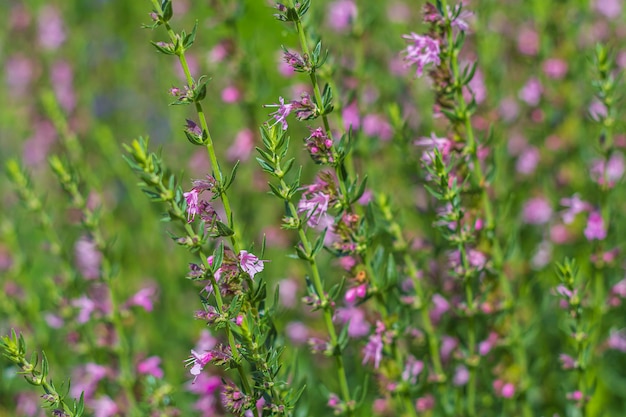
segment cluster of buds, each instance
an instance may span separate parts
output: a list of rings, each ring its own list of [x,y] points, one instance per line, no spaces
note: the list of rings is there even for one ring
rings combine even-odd
[[[316,164],[331,165],[336,161],[333,152],[333,142],[322,128],[318,128],[314,129],[310,128],[312,134],[307,138],[305,140],[305,145],[312,159]]]

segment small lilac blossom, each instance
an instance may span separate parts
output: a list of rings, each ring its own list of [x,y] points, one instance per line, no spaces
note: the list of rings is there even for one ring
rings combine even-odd
[[[532,174],[535,170],[540,160],[540,153],[538,149],[534,146],[530,146],[523,151],[518,158],[516,164],[516,171],[521,174],[526,175]]]
[[[305,213],[307,221],[308,227],[316,227],[320,222],[323,216],[325,216],[328,210],[329,206],[330,197],[321,191],[310,193],[303,193],[302,197],[299,202],[297,209],[298,213]]]
[[[547,200],[542,197],[537,197],[529,200],[524,204],[522,212],[522,218],[525,223],[535,225],[539,225],[544,224],[550,221],[552,214],[552,208]]]
[[[411,34],[402,36],[409,44],[402,52],[407,66],[416,65],[416,76],[421,78],[425,65],[432,64],[439,67],[440,63],[440,48],[439,41],[426,35],[422,36],[412,32]]]
[[[241,93],[237,87],[233,86],[228,86],[222,90],[221,95],[222,101],[225,103],[230,104],[238,102],[241,98]]]
[[[484,356],[488,354],[490,352],[497,342],[499,337],[497,333],[493,332],[491,332],[487,338],[487,339],[479,343],[478,349],[479,355]]]
[[[525,102],[530,106],[537,106],[540,102],[543,91],[543,87],[540,81],[536,78],[530,78],[527,82],[519,92],[519,98]]]
[[[51,5],[47,5],[40,9],[40,12],[38,18],[38,42],[43,49],[50,50],[56,50],[66,41],[66,35],[62,16],[58,9]]]
[[[611,330],[609,337],[606,342],[609,349],[619,350],[620,351],[626,353],[626,334],[623,329],[619,331]]]
[[[358,130],[361,124],[360,115],[358,106],[357,101],[353,101],[342,109],[342,117],[344,124],[344,129],[348,130],[351,128],[354,130]]]
[[[467,384],[469,380],[470,375],[469,371],[466,366],[462,365],[458,365],[455,370],[455,373],[453,377],[453,384],[456,386],[463,386]]]
[[[533,29],[527,27],[521,29],[518,33],[517,39],[517,43],[518,49],[522,54],[530,56],[536,56],[539,50],[540,41],[538,32]]]
[[[201,127],[199,126],[193,121],[189,119],[186,119],[185,131],[192,135],[197,136],[195,137],[201,138],[203,133]]]
[[[414,145],[422,147],[426,147],[426,149],[422,155],[422,160],[425,164],[430,165],[434,159],[434,155],[432,151],[436,148],[441,154],[444,161],[447,161],[454,147],[454,142],[446,137],[441,138],[436,136],[434,132],[432,132],[430,137],[423,137],[413,142]]]
[[[195,215],[200,214],[199,201],[199,193],[197,189],[193,188],[188,192],[183,193],[187,204],[188,222],[193,222]]]
[[[339,322],[344,324],[349,323],[348,328],[348,336],[354,338],[359,338],[368,335],[371,327],[369,323],[366,319],[365,313],[361,308],[350,306],[345,308],[339,308],[336,310],[335,317]]]
[[[92,401],[88,404],[94,411],[93,417],[111,417],[117,415],[119,411],[117,404],[109,396],[104,395]]]
[[[409,355],[406,361],[405,367],[402,373],[402,377],[403,381],[409,382],[414,385],[417,383],[417,378],[420,374],[424,368],[424,364],[422,361],[418,360],[413,356]]]
[[[79,308],[79,311],[77,319],[77,323],[83,324],[89,321],[93,312],[96,311],[97,307],[96,303],[85,295],[84,295],[76,299],[71,302],[71,306]]]
[[[191,366],[190,372],[194,377],[194,381],[204,368],[213,358],[212,352],[205,352],[201,354],[192,349],[191,352],[191,356],[187,360],[185,366]]]
[[[85,279],[92,280],[98,279],[100,276],[100,268],[102,260],[102,254],[98,249],[96,244],[90,237],[82,236],[76,243],[74,247],[75,259],[77,269]]]
[[[384,116],[377,114],[370,114],[363,117],[362,128],[363,132],[367,135],[373,137],[377,137],[383,141],[389,141],[393,136],[393,130],[391,126]]]
[[[424,413],[428,411],[433,409],[435,406],[435,400],[434,396],[430,394],[426,394],[425,396],[417,398],[415,406],[416,410],[421,413]]]
[[[130,298],[126,303],[127,306],[138,306],[144,308],[145,311],[150,312],[153,310],[153,306],[154,300],[157,294],[157,287],[153,285],[150,285],[146,287],[141,289]]]
[[[254,148],[254,134],[251,129],[245,128],[237,133],[234,140],[232,145],[228,148],[227,153],[227,159],[232,162],[237,160],[244,161],[248,160]]]
[[[458,3],[452,10],[448,5],[447,9],[450,20],[451,26],[465,32],[469,30],[469,25],[467,21],[474,13],[466,9],[462,9],[459,13],[459,9],[463,7],[462,3]],[[455,19],[454,17],[458,13]]]
[[[605,184],[609,187],[613,187],[617,181],[621,179],[625,171],[625,163],[623,154],[619,152],[614,152],[607,162],[600,159],[593,161],[591,168],[591,176],[594,181],[601,185]]]
[[[435,324],[439,322],[444,314],[450,309],[450,305],[448,301],[440,294],[437,293],[432,296],[432,307],[429,313],[431,319]]]
[[[588,241],[595,240],[604,240],[607,235],[607,231],[601,213],[597,211],[593,211],[589,216],[587,225],[584,231],[584,234]]]
[[[265,260],[261,260],[254,255],[242,249],[239,254],[240,266],[243,271],[249,274],[250,278],[253,279],[256,274],[264,270],[264,262],[268,262]]]
[[[338,32],[342,32],[348,29],[356,19],[358,11],[354,0],[338,0],[329,4],[328,7],[327,21],[329,26],[334,30]]]
[[[448,360],[451,356],[454,350],[458,347],[459,343],[458,339],[454,337],[443,334],[441,342],[440,349],[441,356],[443,360]]]
[[[355,303],[358,298],[364,299],[367,294],[367,284],[361,284],[361,285],[354,287],[347,290],[344,298],[347,304],[351,304]]]
[[[571,370],[576,368],[577,364],[576,365],[576,360],[572,357],[566,354],[559,354],[559,359],[561,363],[564,370]]]
[[[563,78],[566,74],[568,69],[568,65],[566,61],[561,59],[555,58],[549,58],[542,63],[542,69],[545,74],[550,78],[558,80]]]
[[[370,335],[368,342],[363,349],[363,359],[362,364],[366,365],[365,364],[369,362],[373,362],[374,368],[378,369],[383,356],[383,350],[384,344],[382,335],[385,330],[385,326],[382,322],[378,321],[376,325],[376,330],[374,335]]]
[[[318,115],[319,111],[316,105],[312,102],[308,93],[304,91],[301,95],[301,100],[293,100],[286,104],[283,97],[279,97],[280,104],[264,105],[264,107],[277,107],[276,111],[270,114],[275,120],[275,123],[270,126],[272,127],[279,123],[281,124],[282,130],[288,130],[288,125],[286,118],[293,112],[298,120],[307,120],[313,118]]]
[[[611,292],[616,295],[617,295],[622,298],[626,298],[626,277],[618,282],[612,287]]]
[[[296,345],[302,345],[306,343],[309,338],[310,332],[309,328],[305,324],[301,322],[289,322],[285,327],[285,333],[291,342]]]
[[[616,19],[621,16],[622,8],[622,0],[593,0],[593,6],[596,11],[604,16],[609,19]]]
[[[588,112],[591,118],[596,121],[600,121],[605,119],[608,115],[608,111],[605,105],[599,99],[594,99],[591,103],[588,108]]]
[[[286,50],[283,50],[283,61],[287,64],[290,69],[290,72],[304,72],[309,70],[310,68],[308,61],[303,58],[300,54]]]
[[[163,370],[160,367],[161,362],[161,358],[157,356],[152,356],[145,359],[137,364],[137,373],[145,375],[151,375],[159,379],[163,378],[164,374]]]
[[[579,194],[575,194],[570,198],[563,198],[560,200],[560,204],[568,208],[561,213],[562,220],[566,224],[571,224],[574,220],[577,214],[586,211],[590,210],[592,208],[591,204],[581,200]]]

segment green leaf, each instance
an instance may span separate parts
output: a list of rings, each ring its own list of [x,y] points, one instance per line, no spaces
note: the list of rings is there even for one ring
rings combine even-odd
[[[162,21],[167,22],[172,18],[173,14],[172,1],[170,0],[164,0],[161,5],[163,12]]]
[[[189,49],[193,44],[195,41],[198,24],[198,20],[196,20],[194,26],[192,30],[189,34],[184,37],[183,42],[183,46],[185,50]]]
[[[216,221],[216,226],[218,231],[218,235],[224,237],[231,236],[235,233],[234,232],[231,228],[222,222],[220,221]]]

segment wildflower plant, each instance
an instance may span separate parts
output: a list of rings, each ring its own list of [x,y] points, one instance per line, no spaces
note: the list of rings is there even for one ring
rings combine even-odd
[[[9,35],[0,92],[10,98],[0,115],[0,160],[13,191],[0,199],[0,321],[1,342],[0,415],[101,417],[205,415],[224,416],[556,416],[623,416],[626,284],[620,239],[623,227],[624,124],[621,117],[624,58],[620,2],[594,0],[591,5],[539,2],[531,5],[438,0],[417,5],[406,1],[288,0],[282,2],[151,0],[123,5],[102,3],[1,4]],[[148,20],[141,32],[121,24]],[[27,391],[18,375],[44,391]],[[46,353],[28,358],[26,344]]]

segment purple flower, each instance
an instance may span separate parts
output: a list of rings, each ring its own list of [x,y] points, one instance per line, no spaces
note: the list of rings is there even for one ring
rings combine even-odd
[[[187,203],[188,222],[193,221],[195,216],[200,213],[199,202],[199,193],[196,188],[192,188],[189,192],[184,192],[184,197]]]
[[[65,42],[66,36],[63,21],[60,13],[54,6],[44,6],[41,10],[38,19],[38,41],[42,48],[49,50],[56,50]]]
[[[250,278],[253,279],[256,274],[263,271],[264,267],[263,263],[268,261],[258,259],[256,256],[242,249],[239,254],[240,266],[243,271],[249,274]]]
[[[626,353],[626,335],[623,330],[619,331],[611,330],[610,335],[607,341],[607,346],[611,349],[618,350],[622,352]]]
[[[545,74],[549,77],[553,79],[562,79],[565,75],[568,69],[568,65],[566,61],[556,58],[551,58],[544,61],[542,65],[542,69]]]
[[[79,298],[72,301],[71,305],[80,309],[77,319],[77,322],[81,324],[85,323],[89,321],[92,313],[97,309],[96,303],[86,296],[84,295]]]
[[[313,227],[317,226],[323,216],[328,212],[330,197],[321,191],[303,193],[301,200],[299,201],[297,209],[298,213],[306,213],[307,223],[309,227]]]
[[[244,161],[248,160],[254,148],[254,134],[251,129],[245,128],[237,133],[234,140],[232,145],[228,148],[227,153],[227,157],[229,161],[234,161],[239,160]]]
[[[369,333],[371,325],[366,321],[365,313],[362,309],[355,307],[348,307],[344,308],[338,308],[334,317],[342,323],[349,323],[348,328],[348,335],[353,338],[357,338],[365,336]]]
[[[402,373],[402,379],[415,385],[417,382],[417,378],[422,371],[424,367],[424,362],[417,360],[413,355],[409,355],[406,361],[405,367]]]
[[[119,410],[117,404],[109,396],[103,395],[97,399],[90,402],[89,405],[94,411],[94,417],[111,417],[118,414]]]
[[[528,224],[537,225],[545,224],[551,219],[552,213],[552,209],[549,203],[545,198],[541,197],[537,197],[529,200],[524,204],[522,215],[523,221]]]
[[[435,39],[425,35],[424,36],[418,35],[412,32],[410,35],[403,35],[403,37],[409,44],[402,52],[407,66],[416,65],[416,76],[421,77],[425,66],[431,63],[437,66],[440,65],[440,47],[439,42]]]
[[[142,361],[137,364],[137,373],[145,375],[151,375],[159,379],[163,378],[164,373],[160,366],[161,362],[161,358],[157,356],[152,356]]]
[[[146,312],[151,312],[153,309],[153,298],[155,298],[157,291],[157,287],[151,285],[141,289],[130,298],[126,303],[127,306],[139,306],[144,308]]]
[[[98,251],[96,243],[91,239],[89,237],[83,236],[75,244],[74,248],[76,267],[84,278],[90,280],[94,280],[100,278],[100,268],[102,260],[102,254]]]
[[[291,103],[285,104],[283,97],[279,97],[280,105],[265,105],[265,107],[279,107],[275,112],[270,114],[270,116],[273,116],[276,121],[273,126],[278,123],[281,123],[282,130],[288,130],[288,124],[286,119],[293,110],[295,104]]]
[[[543,91],[543,87],[539,80],[535,78],[530,78],[524,86],[519,93],[519,98],[531,106],[535,106],[539,104]]]
[[[612,154],[608,161],[600,160],[600,159],[593,161],[591,168],[591,173],[592,179],[601,185],[607,184],[609,187],[613,187],[617,181],[621,179],[625,171],[625,166],[624,157],[621,153],[617,152]]]
[[[469,380],[470,374],[467,368],[463,365],[458,365],[455,370],[455,373],[453,379],[453,384],[456,386],[464,386]]]
[[[196,136],[198,138],[202,138],[203,134],[201,127],[199,126],[193,121],[189,119],[186,119],[185,131],[192,135]]]
[[[197,377],[203,369],[213,358],[212,352],[205,352],[201,354],[192,349],[191,352],[191,356],[187,360],[185,366],[191,366],[190,372],[194,377],[194,382]]]
[[[384,344],[382,335],[385,330],[385,326],[382,322],[378,321],[376,325],[376,330],[375,334],[371,335],[368,342],[363,349],[363,359],[362,364],[365,364],[369,362],[373,362],[375,369],[378,369],[383,355],[383,350]]]
[[[622,0],[594,0],[593,5],[595,10],[609,19],[614,19],[618,18],[621,14],[622,8]]]
[[[328,5],[328,13],[327,18],[329,26],[337,32],[341,32],[347,29],[355,20],[358,12],[356,4],[353,0],[338,0]]]
[[[588,241],[595,240],[603,240],[606,238],[607,232],[601,213],[597,211],[593,211],[589,216],[587,225],[584,231],[584,234]]]
[[[563,198],[560,200],[560,204],[568,209],[562,212],[561,214],[564,224],[571,224],[574,220],[577,214],[591,209],[591,205],[585,201],[581,200],[578,194],[574,194],[571,198]]]

